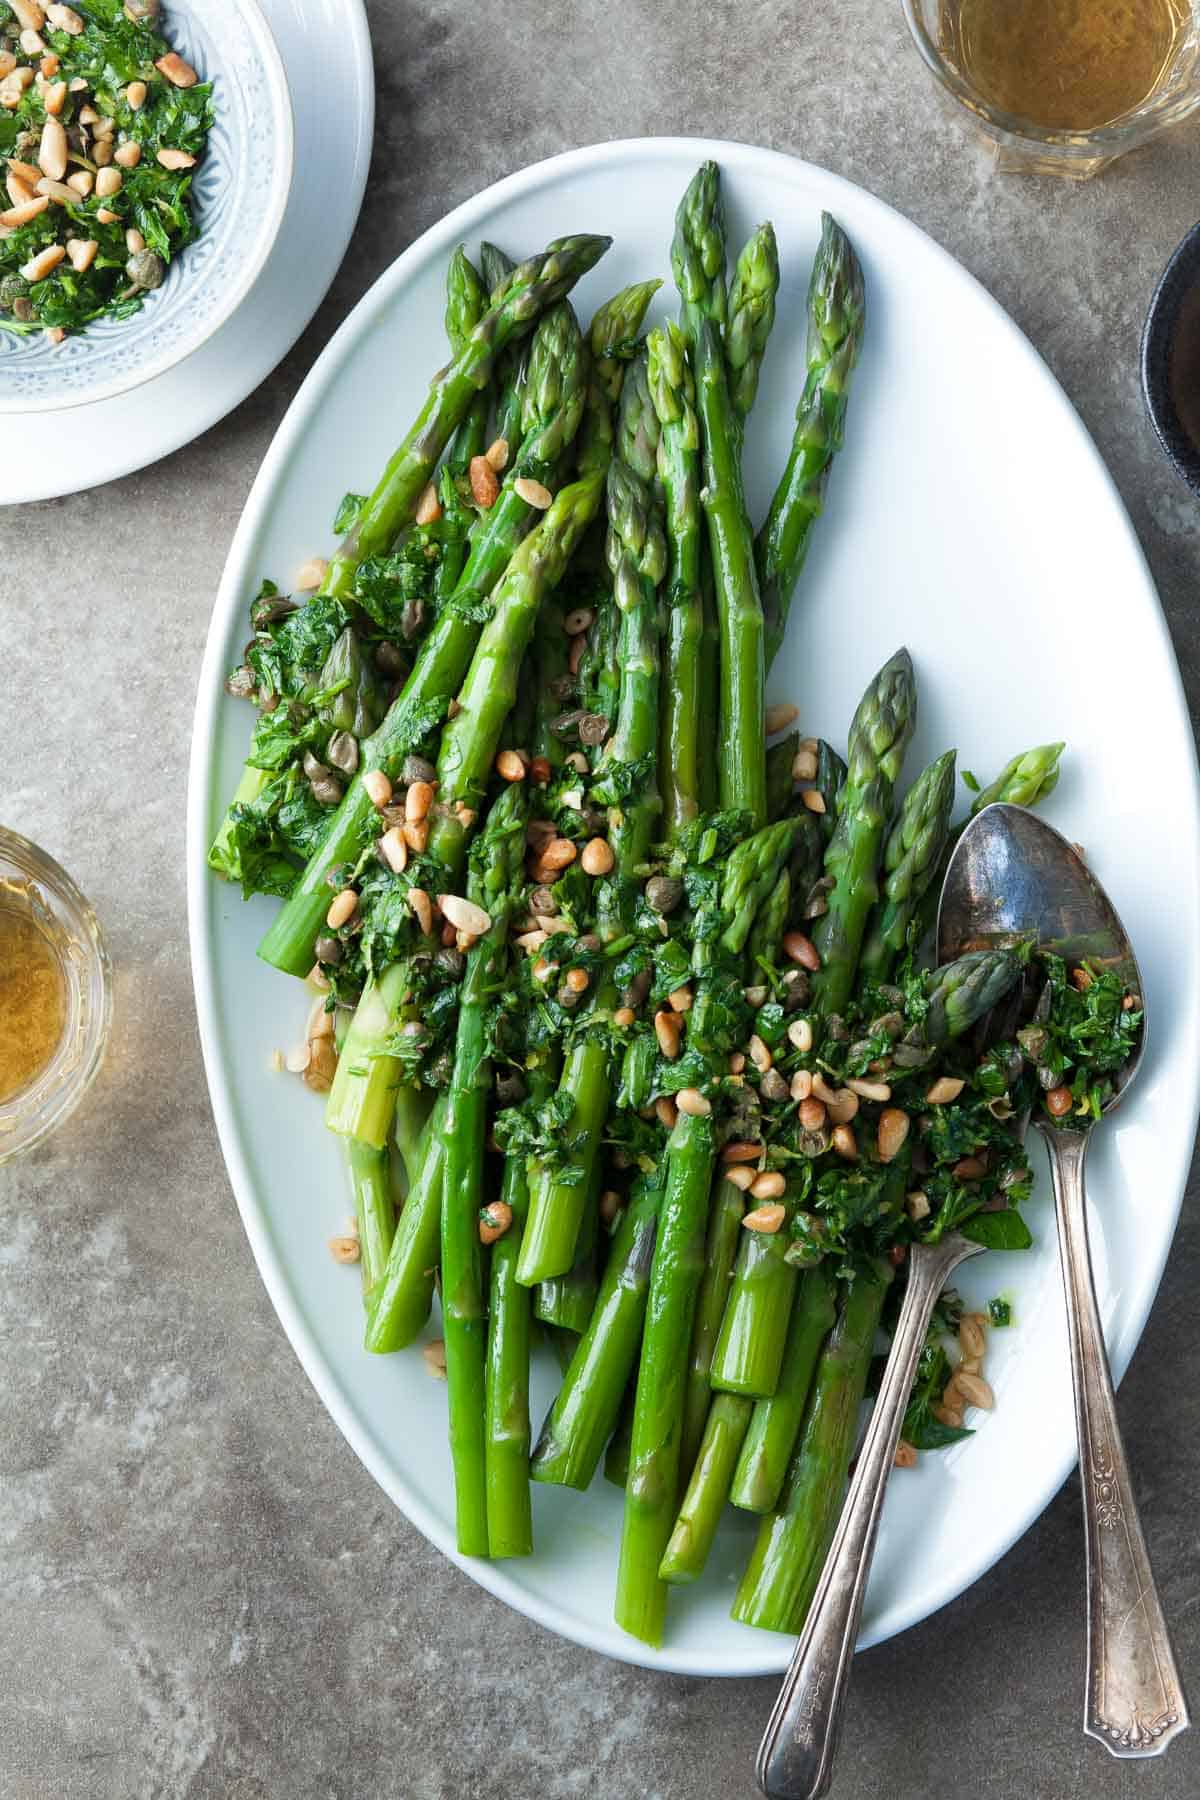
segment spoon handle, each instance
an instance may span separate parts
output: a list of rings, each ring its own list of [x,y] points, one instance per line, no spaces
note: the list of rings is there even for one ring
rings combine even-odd
[[[1088,1133],[1045,1128],[1053,1181],[1069,1331],[1084,1517],[1087,1576],[1088,1648],[1084,1729],[1119,1759],[1159,1756],[1191,1723],[1137,1511],[1116,1413],[1113,1389],[1093,1280],[1087,1230],[1083,1173]]]
[[[932,1309],[953,1267],[980,1248],[953,1233],[937,1246],[913,1246],[907,1287],[888,1361],[846,1499],[805,1624],[760,1746],[756,1772],[760,1787],[771,1800],[815,1800],[827,1791],[835,1758],[849,1676],[886,1485]]]

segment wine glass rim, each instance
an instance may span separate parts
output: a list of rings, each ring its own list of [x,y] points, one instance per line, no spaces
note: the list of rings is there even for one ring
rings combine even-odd
[[[945,57],[927,30],[921,9],[921,0],[901,0],[906,20],[917,50],[934,77],[963,107],[1006,137],[1054,150],[1066,158],[1112,155],[1134,148],[1165,128],[1184,119],[1200,105],[1200,85],[1191,85],[1171,100],[1150,98],[1119,120],[1106,125],[1080,130],[1041,127],[1026,118],[994,106],[974,90]]]

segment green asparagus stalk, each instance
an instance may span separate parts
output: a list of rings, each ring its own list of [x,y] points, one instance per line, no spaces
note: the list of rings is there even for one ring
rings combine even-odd
[[[636,1380],[630,1384],[623,1398],[617,1424],[605,1453],[603,1472],[605,1480],[624,1491],[628,1484],[633,1422],[636,1400]]]
[[[491,1084],[487,1015],[492,994],[504,971],[509,917],[523,881],[525,798],[521,785],[510,784],[493,805],[471,866],[467,897],[481,908],[489,924],[469,952],[461,988],[453,1067],[442,1123],[444,1185],[441,1224],[441,1290],[456,1510],[456,1540],[462,1555],[489,1554],[486,1464],[487,1328],[480,1233],[487,1102]]]
[[[355,570],[363,559],[387,552],[401,527],[407,522],[452,433],[491,378],[499,355],[513,339],[528,331],[541,313],[561,300],[606,251],[612,239],[588,235],[556,240],[546,251],[515,268],[450,364],[435,377],[425,405],[361,510],[354,527],[332,559],[319,592],[343,597],[352,591]]]
[[[780,275],[777,245],[773,226],[769,222],[757,227],[738,257],[728,296],[728,315],[725,331],[725,352],[730,400],[740,428],[751,412],[757,392],[763,357],[774,321]]]
[[[755,547],[766,627],[765,665],[769,669],[783,641],[791,603],[810,544],[812,528],[823,507],[824,493],[833,458],[841,447],[850,382],[860,349],[864,323],[863,273],[849,239],[829,214],[822,214],[822,232],[808,292],[807,379],[798,407],[791,452]]]
[[[390,965],[378,981],[368,980],[348,1030],[326,1104],[325,1121],[328,1130],[379,1149],[386,1144],[392,1122],[401,1074],[399,1059],[386,1053],[386,1044],[395,1028],[408,983],[408,965],[403,961]]]
[[[693,1582],[703,1573],[729,1493],[734,1471],[754,1408],[753,1402],[732,1393],[717,1393],[712,1398],[698,1454],[659,1568],[660,1579],[675,1585]]]
[[[802,1629],[840,1513],[880,1311],[893,1273],[889,1264],[881,1260],[870,1270],[861,1271],[852,1284],[818,1364],[807,1409],[779,1508],[764,1518],[731,1612],[739,1622],[794,1635]]]
[[[414,1185],[419,1172],[421,1159],[428,1144],[427,1123],[434,1104],[433,1089],[411,1083],[401,1083],[396,1090],[396,1102],[393,1123],[393,1141],[402,1159],[409,1189]]]
[[[587,1329],[596,1301],[598,1288],[597,1247],[601,1169],[597,1160],[594,1165],[576,1240],[574,1259],[570,1268],[562,1274],[539,1283],[534,1296],[534,1315],[540,1322],[571,1331],[578,1337]]]
[[[364,1303],[369,1310],[384,1275],[395,1227],[395,1201],[393,1196],[389,1152],[351,1139],[346,1150],[359,1237]]]
[[[702,629],[699,662],[699,717],[702,729],[710,733],[716,729],[720,705],[720,628],[717,617],[711,560],[706,533],[701,546]],[[700,758],[698,782],[700,812],[714,813],[719,805],[718,756],[708,755]]]
[[[762,971],[763,965],[777,966],[780,960],[782,940],[786,931],[791,907],[791,879],[789,870],[784,867],[755,917],[748,943],[748,954],[751,972],[756,976]]]
[[[735,1261],[740,1246],[745,1208],[743,1192],[732,1183],[720,1178],[713,1189],[705,1252],[705,1263],[699,1292],[691,1348],[681,1440],[681,1469],[691,1471],[698,1455],[712,1401],[710,1378],[714,1351],[731,1286]]]
[[[955,785],[956,754],[950,750],[929,766],[910,787],[883,850],[883,893],[869,923],[860,963],[862,976],[877,983],[887,981],[906,946],[909,928],[918,912],[920,901],[935,877],[948,840]]]
[[[820,1264],[802,1273],[792,1314],[778,1383],[774,1396],[756,1401],[734,1475],[729,1497],[736,1506],[759,1514],[771,1511],[777,1503],[797,1439],[818,1358],[836,1315],[835,1281],[826,1264]]]
[[[782,1227],[772,1234],[744,1229],[728,1298],[712,1360],[710,1383],[714,1389],[757,1398],[771,1397],[777,1389],[799,1271],[784,1258],[790,1238],[790,1220],[796,1204],[796,1194],[786,1193],[783,1201],[788,1213]]]
[[[448,264],[445,330],[453,355],[461,355],[473,330],[488,309],[488,294],[478,272],[467,256],[464,247],[458,246]],[[474,396],[462,421],[455,430],[447,451],[447,467],[453,475],[465,474],[473,457],[485,449],[491,386],[490,381]]]
[[[1061,741],[1030,749],[1014,757],[991,783],[976,793],[969,812],[973,818],[987,805],[1000,801],[1032,808],[1036,806],[1052,792],[1059,778],[1059,763],[1065,744]]]
[[[500,1200],[510,1209],[512,1223],[491,1249],[485,1384],[485,1452],[486,1504],[489,1554],[494,1558],[528,1555],[533,1551],[532,1511],[529,1481],[530,1423],[529,1383],[532,1324],[529,1290],[516,1281],[516,1262],[529,1198],[523,1157],[511,1156],[506,1160]]]
[[[834,884],[828,896],[828,909],[817,922],[812,935],[822,963],[813,980],[814,999],[822,1013],[841,1013],[852,990],[867,919],[878,897],[878,869],[896,782],[916,720],[916,691],[912,664],[907,650],[901,649],[874,676],[857,708],[849,735],[846,782],[839,803],[836,827],[825,856],[825,871]]]
[[[663,1191],[658,1171],[635,1182],[627,1207],[614,1236],[595,1308],[545,1422],[531,1464],[532,1479],[586,1490],[606,1444],[616,1428],[626,1387],[637,1362]]]
[[[681,1113],[668,1141],[666,1184],[652,1269],[637,1388],[614,1617],[622,1628],[649,1644],[661,1643],[668,1589],[657,1572],[669,1538],[679,1498],[679,1455],[687,1378],[688,1354],[703,1263],[706,1214],[715,1155],[712,1119]]]
[[[787,815],[792,809],[794,785],[793,767],[799,747],[799,731],[793,731],[769,747],[766,754],[766,767],[768,822],[775,822]]]
[[[669,323],[648,337],[648,383],[661,429],[657,468],[665,493],[670,566],[661,687],[661,716],[659,764],[667,838],[674,840],[700,809],[700,765],[711,749],[701,738],[706,726],[702,715],[701,669],[704,623],[701,578],[702,517],[699,498],[701,470],[694,384],[681,331]]]
[[[636,356],[638,334],[654,295],[662,285],[661,280],[655,279],[630,285],[602,304],[593,317],[589,330],[588,339],[596,377],[611,406],[615,407],[619,399],[626,365]]]
[[[764,663],[764,628],[751,532],[742,484],[739,429],[729,391],[721,332],[725,320],[724,231],[717,165],[707,162],[698,172],[678,208],[671,260],[683,305],[682,324],[693,355],[704,460],[704,499],[720,636],[719,792],[722,808],[748,810],[755,826],[766,822]]]
[[[573,1100],[573,1110],[566,1128],[575,1145],[564,1168],[535,1159],[531,1162],[529,1211],[518,1263],[517,1280],[530,1286],[565,1273],[572,1264],[609,1100],[608,1062],[610,1053],[605,1021],[614,996],[607,982],[598,992],[584,1030],[576,1038],[565,1059],[559,1089]]]
[[[919,1067],[930,1061],[940,1047],[964,1034],[1016,985],[1024,970],[1025,960],[1021,953],[1007,949],[971,951],[933,971],[927,978],[925,1016],[896,1046],[894,1056],[898,1067]]]
[[[389,1353],[412,1343],[429,1317],[438,1260],[444,1169],[442,1129],[446,1107],[444,1093],[437,1098],[426,1129],[427,1147],[420,1160],[419,1169],[398,1219],[384,1274],[368,1317],[365,1339],[366,1350],[376,1353]]]

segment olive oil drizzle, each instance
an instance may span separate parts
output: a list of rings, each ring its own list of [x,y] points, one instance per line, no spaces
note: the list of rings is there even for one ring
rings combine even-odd
[[[9,1100],[42,1072],[52,1059],[63,1035],[66,1013],[66,990],[58,955],[31,913],[0,905],[0,1104]]]

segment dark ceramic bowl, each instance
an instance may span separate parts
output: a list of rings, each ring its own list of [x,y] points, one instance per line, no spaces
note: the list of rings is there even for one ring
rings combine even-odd
[[[1200,334],[1200,223],[1188,232],[1168,262],[1151,299],[1142,338],[1141,351],[1142,386],[1149,415],[1162,446],[1178,473],[1194,492],[1200,494]],[[1175,395],[1194,382],[1195,396],[1191,434],[1181,418]]]

